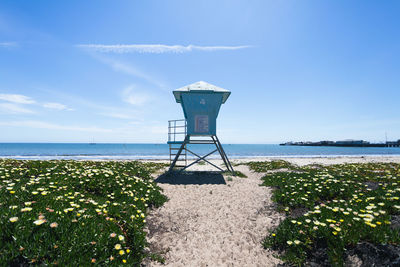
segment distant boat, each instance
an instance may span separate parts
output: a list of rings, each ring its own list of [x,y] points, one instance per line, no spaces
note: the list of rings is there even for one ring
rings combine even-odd
[[[94,139],[93,137],[92,142],[89,142],[89,145],[96,145],[95,141],[94,143]]]

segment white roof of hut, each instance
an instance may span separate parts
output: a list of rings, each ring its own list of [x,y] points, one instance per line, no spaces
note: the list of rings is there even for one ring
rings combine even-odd
[[[177,103],[181,103],[181,93],[184,92],[216,92],[223,93],[223,97],[222,102],[223,104],[227,100],[231,92],[229,90],[221,88],[203,81],[199,81],[199,82],[194,83],[180,88],[173,91],[173,93],[175,97]]]

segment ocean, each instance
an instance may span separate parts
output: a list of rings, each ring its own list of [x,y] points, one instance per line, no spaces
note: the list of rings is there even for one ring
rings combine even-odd
[[[113,160],[136,159],[169,159],[169,149],[167,144],[109,144],[101,143],[97,144],[79,143],[0,143],[0,158],[26,159],[35,160],[65,159],[84,160],[89,160],[108,159]],[[400,155],[400,148],[356,147],[312,147],[290,146],[281,146],[274,144],[223,144],[224,149],[229,158],[270,157],[323,157],[346,156],[373,156]],[[206,154],[215,148],[207,145],[191,145],[191,150],[196,153],[202,155]],[[214,158],[218,157],[218,154],[213,154]]]

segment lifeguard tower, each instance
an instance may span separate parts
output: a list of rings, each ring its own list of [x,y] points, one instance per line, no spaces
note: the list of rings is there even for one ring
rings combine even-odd
[[[176,169],[182,171],[203,160],[221,171],[226,171],[207,160],[207,157],[218,151],[225,165],[227,171],[234,172],[231,164],[216,134],[216,121],[221,104],[225,103],[230,94],[230,91],[201,81],[189,85],[175,90],[173,92],[176,102],[181,104],[185,118],[184,120],[170,120],[168,130],[168,141],[170,153],[170,166],[169,171]],[[189,144],[202,144],[215,145],[216,149],[203,156],[201,156],[189,149]],[[194,155],[197,159],[188,165],[187,158],[188,153]]]

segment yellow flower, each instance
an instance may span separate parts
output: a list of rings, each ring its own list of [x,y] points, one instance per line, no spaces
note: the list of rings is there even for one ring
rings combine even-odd
[[[294,243],[297,245],[301,243],[299,240],[295,240]]]
[[[292,245],[294,243],[291,241],[287,241],[288,246],[289,245]]]
[[[32,194],[35,195],[39,193],[37,191],[33,191]]]
[[[8,220],[13,223],[17,221],[18,221],[18,217],[12,217]]]
[[[334,234],[332,235],[336,235],[339,234],[335,231],[331,232]]]
[[[15,191],[10,191],[11,194],[15,194]]]
[[[120,244],[116,244],[115,247],[116,250],[120,250],[121,249],[121,245]]]
[[[124,255],[125,254],[124,250],[120,250],[119,253],[120,255]]]
[[[128,262],[124,259],[121,261],[124,263]]]
[[[124,236],[120,235],[118,237],[120,241],[123,241],[124,240]]]
[[[21,212],[31,211],[33,209],[30,207],[26,207],[22,209],[21,208]]]
[[[129,254],[130,253],[130,249],[127,249],[126,252],[127,253]]]

